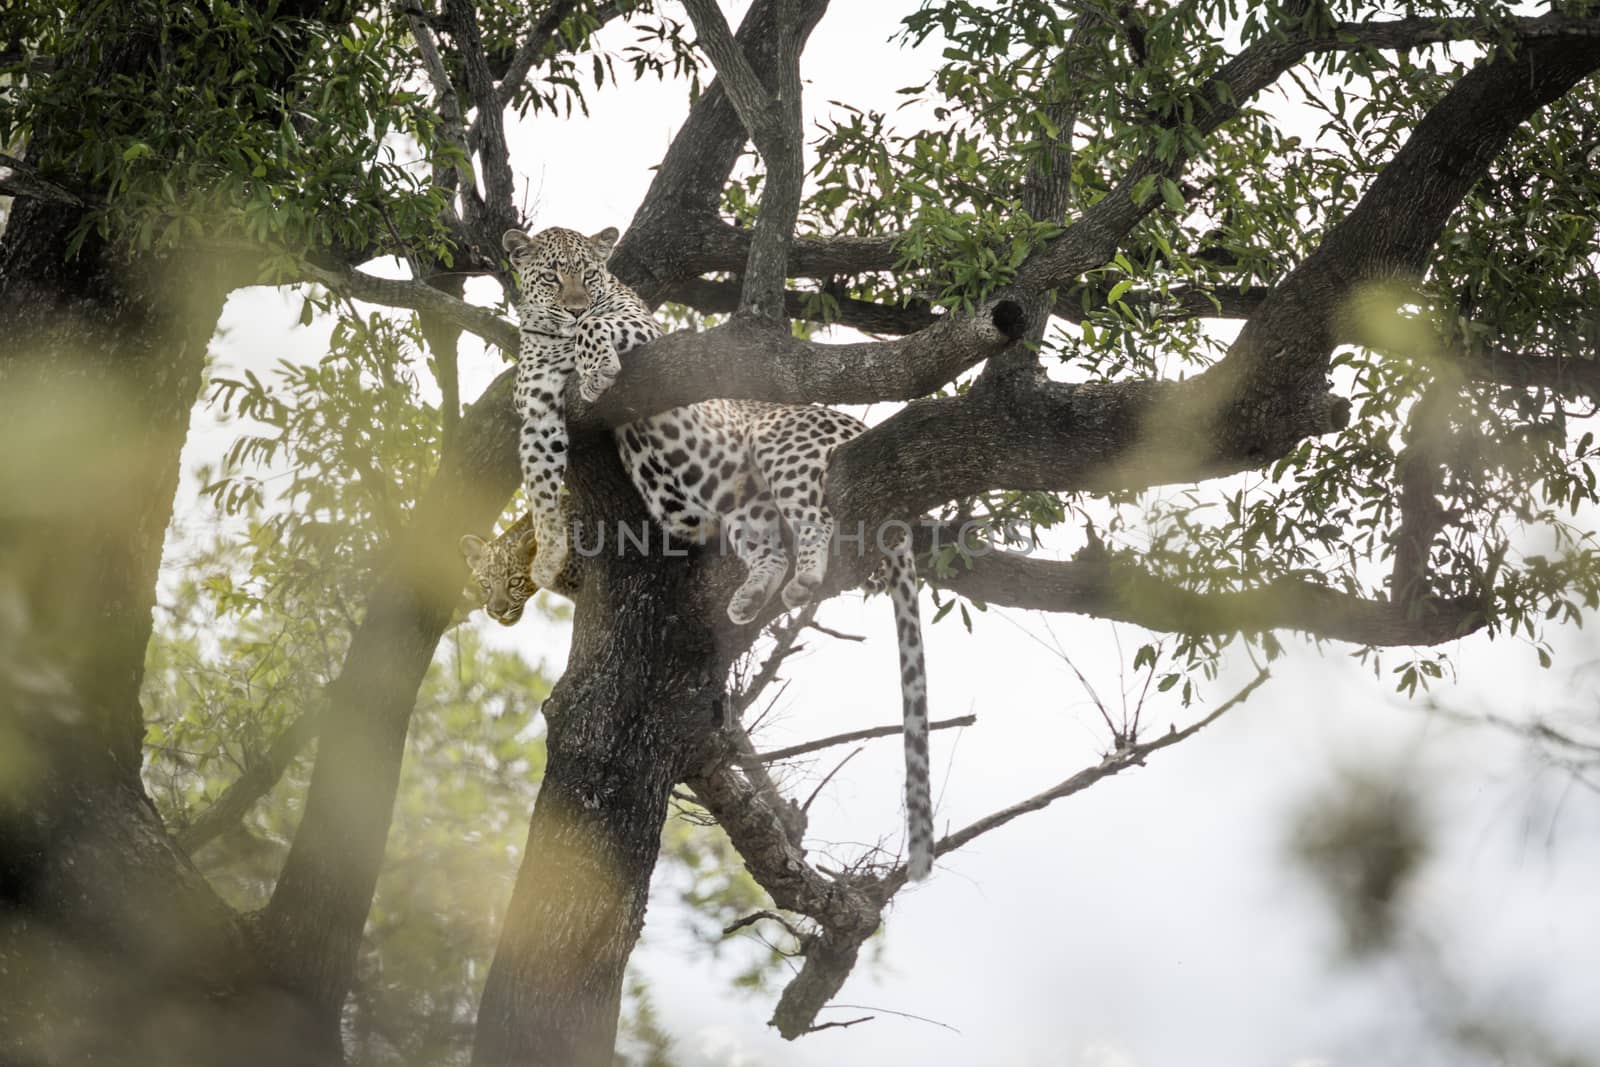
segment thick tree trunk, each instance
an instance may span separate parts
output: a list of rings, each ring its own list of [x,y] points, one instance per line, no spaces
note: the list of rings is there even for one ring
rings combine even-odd
[[[605,515],[605,553],[585,561],[567,670],[544,706],[549,727],[547,768],[500,941],[481,1001],[473,1062],[481,1067],[540,1064],[564,1067],[610,1067],[626,965],[640,932],[671,788],[684,777],[722,716],[722,696],[732,648],[722,632],[729,626],[700,580],[704,560],[663,554],[658,531],[647,553],[617,554],[616,515],[638,532],[644,517],[636,496],[626,484],[608,437],[576,456],[568,484],[581,486],[574,497],[587,515]]]
[[[261,914],[259,943],[277,980],[314,1014],[319,1040],[329,1051],[337,1047],[341,1009],[352,984],[364,926],[384,854],[410,718],[423,675],[461,600],[465,575],[456,545],[462,532],[486,528],[511,494],[515,484],[517,424],[509,399],[509,374],[491,386],[464,419],[404,537],[391,549],[391,563],[373,591],[331,696],[302,819],[269,906]]]
[[[143,730],[139,694],[164,534],[170,521],[189,414],[198,392],[205,351],[226,295],[219,273],[147,256],[124,259],[91,237],[69,263],[62,253],[80,216],[76,208],[19,200],[0,245],[0,450],[7,457],[0,479],[0,1053],[71,1061],[110,1047],[126,1058],[150,1056],[176,1036],[151,1034],[141,1022],[233,984],[243,939],[235,918],[167,837],[143,791],[139,776]]]
[[[199,393],[206,350],[229,290],[253,279],[254,265],[134,251],[89,234],[69,260],[66,253],[89,208],[19,198],[0,238],[0,606],[0,1062],[235,1063],[303,1062],[293,1005],[259,988],[243,925],[168,837],[139,779],[144,729],[139,698],[164,537],[170,523],[190,413]],[[108,87],[151,68],[158,43],[149,8],[79,7],[62,31],[75,50],[54,57],[59,78],[69,71],[86,86]],[[27,149],[28,164],[91,203],[107,195],[104,175],[75,172],[69,162],[93,119],[74,110],[76,95],[62,90],[33,126]],[[282,18],[312,17],[330,7],[321,0],[292,0],[278,10]],[[247,999],[221,996],[248,988],[260,994]],[[279,76],[294,76],[291,52]]]

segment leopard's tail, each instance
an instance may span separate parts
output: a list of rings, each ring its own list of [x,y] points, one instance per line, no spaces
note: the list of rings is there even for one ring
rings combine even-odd
[[[934,828],[930,778],[928,692],[926,669],[918,607],[918,596],[915,560],[908,540],[886,552],[887,584],[895,614],[902,685],[904,745],[906,769],[905,794],[909,844],[909,877],[915,881],[926,877],[932,868],[934,844]]]

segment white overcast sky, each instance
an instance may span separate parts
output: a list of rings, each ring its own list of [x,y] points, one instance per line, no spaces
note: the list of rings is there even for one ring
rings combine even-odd
[[[777,994],[744,995],[729,988],[740,946],[714,961],[685,932],[686,917],[658,893],[637,959],[683,1063],[772,1065],[1001,1064],[1101,1067],[1290,1067],[1471,1062],[1427,1038],[1427,1006],[1397,964],[1336,964],[1337,925],[1284,859],[1286,814],[1348,767],[1421,782],[1441,835],[1409,906],[1472,1007],[1522,1012],[1570,1047],[1600,1056],[1600,798],[1535,765],[1525,748],[1493,732],[1454,726],[1401,699],[1335,645],[1320,653],[1290,638],[1291,653],[1250,701],[1205,732],[1135,770],[994,833],[939,864],[929,882],[901,894],[882,934],[878,962],[863,962],[823,1021],[877,1014],[876,1021],[785,1043],[765,1026]],[[929,630],[933,716],[978,715],[976,727],[934,735],[939,824],[956,826],[1043,789],[1098,758],[1108,739],[1081,687],[1048,644],[1058,639],[1103,697],[1118,700],[1124,664],[1148,635],[1102,622],[991,609],[968,636],[953,616]],[[588,231],[628,222],[687,106],[682,85],[646,83],[591,95],[589,119],[530,121],[512,130],[513,160],[539,227],[558,224]],[[821,622],[868,638],[861,644],[817,638],[791,665],[792,684],[757,742],[767,748],[897,719],[897,672],[888,603],[848,595],[826,605]],[[1555,669],[1542,671],[1526,643],[1473,638],[1449,647],[1460,681],[1435,691],[1444,706],[1516,715],[1594,707],[1600,691],[1594,646],[1585,632],[1559,634]],[[813,117],[832,99],[893,109],[895,88],[919,82],[939,51],[887,44],[906,2],[835,3],[811,39],[804,72]],[[902,765],[897,740],[875,741],[836,776],[811,808],[811,832],[819,848],[847,858],[857,842],[900,842]],[[230,300],[216,354],[225,365],[267,368],[278,358],[317,358],[328,326],[297,327],[298,299],[258,288]],[[532,620],[497,637],[558,668],[566,653],[561,629]],[[188,474],[229,439],[202,408],[184,462]],[[463,361],[464,397],[472,398],[504,365],[499,356],[470,346]],[[1145,718],[1159,727],[1204,713],[1152,694]],[[1254,670],[1237,662],[1204,694],[1208,703],[1227,698]],[[186,476],[179,516],[204,521],[193,478]],[[832,762],[810,768],[805,793]],[[749,3],[725,4],[735,25]]]

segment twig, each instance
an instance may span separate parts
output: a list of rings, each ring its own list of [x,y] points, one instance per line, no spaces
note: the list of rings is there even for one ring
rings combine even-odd
[[[854,642],[860,642],[865,641],[865,636],[847,633],[835,630],[815,622],[809,622],[809,628],[836,639]]]
[[[1181,730],[1173,729],[1159,739],[1119,749],[1108,755],[1098,764],[1080,771],[1052,788],[976,821],[961,830],[948,835],[935,844],[935,856],[943,855],[961,847],[979,836],[1006,824],[1023,814],[1042,809],[1057,800],[1081,791],[1101,779],[1115,775],[1132,766],[1142,765],[1148,755],[1187,739],[1244,701],[1271,676],[1264,667],[1249,684],[1202,719]]]
[[[820,781],[800,807],[801,813],[808,813],[811,805],[822,790],[840,770],[864,750],[864,746],[856,748],[843,759]]]
[[[762,753],[758,756],[764,764],[792,758],[830,747],[857,741],[892,736],[903,733],[903,723],[853,731]],[[953,718],[930,723],[929,730],[935,730],[970,726],[976,724],[976,715],[969,714]]]
[[[770,920],[779,924],[792,936],[798,941],[804,941],[804,933],[797,928],[784,916],[770,910],[761,910],[741,918],[725,926],[722,932],[724,937],[730,936],[739,930],[763,920]]]
[[[847,1028],[862,1023],[873,1021],[876,1016],[869,1015],[850,1020],[824,1023],[812,1026],[805,1032],[814,1033],[833,1028]]]
[[[855,1010],[876,1012],[934,1025],[958,1034],[962,1032],[957,1027],[934,1019],[906,1012],[877,1007],[849,1004],[830,1004],[830,1008],[842,1010]]]
[[[733,719],[741,719],[743,714],[761,693],[775,678],[783,660],[798,650],[796,641],[800,633],[814,622],[817,606],[813,604],[806,607],[792,620],[776,632],[774,648],[756,674],[744,688],[732,697]]]

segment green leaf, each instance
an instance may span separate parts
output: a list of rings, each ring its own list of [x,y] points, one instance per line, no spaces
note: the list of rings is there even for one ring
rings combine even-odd
[[[1169,178],[1161,178],[1161,190],[1163,199],[1167,207],[1176,212],[1184,212],[1186,205],[1180,189],[1176,182]]]

